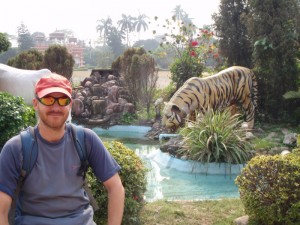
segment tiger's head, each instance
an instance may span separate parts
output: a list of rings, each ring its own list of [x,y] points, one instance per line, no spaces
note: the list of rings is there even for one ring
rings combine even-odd
[[[184,117],[186,116],[184,112],[180,110],[180,109],[176,104],[170,103],[165,103],[165,106],[163,110],[162,123],[162,125],[173,130],[175,130],[182,124],[183,120]]]

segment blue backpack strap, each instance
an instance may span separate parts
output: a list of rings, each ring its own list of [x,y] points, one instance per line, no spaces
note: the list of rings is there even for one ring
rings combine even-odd
[[[81,161],[81,167],[79,168],[78,175],[83,177],[84,180],[85,178],[86,172],[88,168],[89,164],[88,162],[87,155],[85,140],[85,135],[84,128],[81,126],[77,126],[73,124],[70,123],[71,129],[72,134],[74,142],[76,149]]]
[[[23,160],[22,164],[21,173],[14,194],[8,218],[9,220],[9,224],[14,224],[15,216],[15,212],[16,208],[17,200],[25,179],[27,175],[31,172],[36,162],[38,153],[38,148],[37,143],[35,138],[34,129],[33,127],[28,127],[27,129],[22,131],[20,134],[22,146],[22,150]]]
[[[84,128],[81,126],[77,126],[73,124],[70,123],[72,136],[73,138],[76,149],[81,161],[81,165],[78,172],[77,176],[82,176],[84,180],[84,184],[83,187],[87,194],[89,198],[91,204],[95,212],[100,209],[97,202],[93,195],[92,191],[88,185],[88,184],[85,178],[86,177],[86,173],[89,166],[89,163],[87,157],[87,153],[85,141],[85,135]]]
[[[27,129],[21,132],[22,151],[23,157],[23,162],[21,176],[25,178],[32,170],[36,162],[38,154],[38,148],[34,132],[34,128],[32,127],[28,127]]]

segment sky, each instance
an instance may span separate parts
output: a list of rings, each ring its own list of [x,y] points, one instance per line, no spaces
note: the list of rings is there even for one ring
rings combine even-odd
[[[56,30],[68,29],[73,31],[75,36],[81,40],[95,40],[100,34],[96,30],[97,25],[99,24],[98,20],[105,19],[109,16],[115,24],[122,18],[122,14],[129,15],[137,17],[140,14],[145,14],[153,22],[146,33],[141,33],[141,38],[151,38],[152,30],[157,30],[154,20],[155,15],[162,20],[171,19],[172,12],[177,5],[180,5],[183,10],[192,18],[194,23],[199,27],[213,23],[211,15],[218,12],[220,0],[151,0],[147,1],[143,0],[108,0],[104,1],[98,0],[71,1],[57,0],[50,0],[46,1],[42,0],[9,0],[1,3],[0,24],[0,32],[13,35],[17,35],[17,28],[22,22],[26,25],[30,33],[39,32],[43,32],[47,36]]]

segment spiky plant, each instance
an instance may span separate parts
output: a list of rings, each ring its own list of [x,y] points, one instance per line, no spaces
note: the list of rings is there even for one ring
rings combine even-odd
[[[239,114],[232,115],[230,109],[227,109],[221,112],[208,109],[204,114],[196,113],[196,121],[187,121],[186,126],[178,132],[183,136],[183,146],[180,153],[189,159],[198,161],[204,163],[208,163],[212,162],[234,164],[243,164],[249,160],[251,156],[250,154],[251,146],[249,142],[245,140],[245,135],[246,131],[242,128],[242,121]]]

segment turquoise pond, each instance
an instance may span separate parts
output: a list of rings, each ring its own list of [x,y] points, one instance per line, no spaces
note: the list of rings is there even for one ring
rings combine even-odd
[[[150,170],[147,175],[147,190],[145,194],[145,200],[150,202],[161,199],[170,200],[203,200],[227,198],[235,198],[239,197],[238,189],[234,182],[235,178],[239,173],[242,166],[236,166],[236,168],[231,168],[231,175],[229,175],[229,168],[225,165],[214,165],[204,166],[193,162],[181,160],[170,156],[167,154],[160,151],[159,146],[159,141],[149,140],[143,136],[150,130],[150,127],[132,126],[113,126],[108,129],[94,128],[93,129],[100,137],[104,141],[108,141],[115,140],[123,142],[125,145],[134,151],[140,156]],[[227,170],[226,174],[223,172]]]

